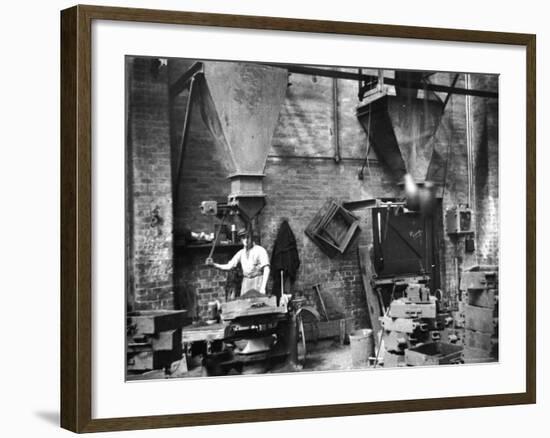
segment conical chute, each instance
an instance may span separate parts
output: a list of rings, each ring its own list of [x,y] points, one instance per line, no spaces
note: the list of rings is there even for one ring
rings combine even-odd
[[[419,98],[408,96],[396,96],[386,95],[357,109],[357,116],[368,136],[372,146],[383,162],[389,167],[397,181],[402,182],[405,174],[410,174],[417,183],[425,183],[434,149],[434,136],[440,124],[443,110],[443,104],[440,100]]]
[[[371,144],[381,161],[389,167],[396,181],[404,187],[407,203],[411,208],[424,210],[426,206],[432,206],[434,193],[433,185],[427,180],[428,173],[433,162],[435,135],[442,119],[444,105],[438,97],[432,94],[421,98],[417,97],[417,89],[413,92],[399,92],[396,96],[385,94],[377,99],[371,101],[357,109],[357,117],[368,136]]]
[[[263,188],[264,169],[281,108],[285,98],[288,74],[285,69],[244,63],[210,62],[204,64],[204,71],[199,80],[199,87],[201,99],[201,115],[213,136],[231,185],[229,203],[236,206],[250,220],[259,214],[265,203]]]

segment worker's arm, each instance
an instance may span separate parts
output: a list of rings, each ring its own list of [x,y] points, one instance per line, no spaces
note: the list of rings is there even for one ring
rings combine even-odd
[[[260,289],[260,293],[265,294],[266,294],[266,288],[270,273],[270,269],[269,265],[265,265],[263,269],[263,274],[262,281]]]
[[[270,266],[269,257],[266,250],[262,247],[258,247],[257,251],[259,259],[259,264],[261,267],[263,274],[261,286],[259,292],[266,295],[266,288],[270,273]]]
[[[212,260],[211,266],[221,270],[228,271],[235,268],[238,264],[240,260],[241,252],[242,251],[238,251],[232,258],[229,262],[225,264],[221,264],[215,263]]]

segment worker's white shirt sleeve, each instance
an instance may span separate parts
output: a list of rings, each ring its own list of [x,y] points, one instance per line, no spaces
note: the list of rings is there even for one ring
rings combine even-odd
[[[262,269],[266,266],[270,265],[269,257],[267,252],[263,247],[256,245],[255,248],[257,248],[257,255],[259,262],[259,268]]]
[[[229,268],[232,269],[236,268],[239,263],[241,259],[241,256],[244,250],[242,249],[236,253],[228,263]]]

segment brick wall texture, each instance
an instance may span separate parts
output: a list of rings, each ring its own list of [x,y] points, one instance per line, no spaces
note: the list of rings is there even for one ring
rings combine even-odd
[[[384,197],[398,197],[402,194],[391,174],[372,152],[362,180],[357,177],[369,147],[367,138],[355,115],[357,103],[357,82],[318,77],[291,73],[286,97],[274,135],[265,170],[264,191],[267,196],[267,203],[258,221],[261,243],[270,255],[279,225],[287,218],[296,237],[301,265],[292,291],[315,303],[312,286],[319,283],[329,312],[354,317],[356,327],[367,326],[368,319],[357,254],[357,245],[372,243],[370,210],[359,210],[361,234],[344,255],[329,259],[303,232],[315,214],[329,197],[344,201]],[[131,106],[129,125],[141,129],[138,142],[134,137],[129,155],[134,163],[132,179],[134,210],[141,214],[128,215],[134,222],[134,260],[129,260],[135,267],[135,301],[139,306],[187,308],[194,315],[204,315],[209,300],[224,300],[227,274],[204,265],[208,251],[186,249],[175,245],[172,256],[170,195],[176,193],[173,205],[173,227],[176,237],[183,226],[199,231],[213,231],[213,221],[198,212],[202,200],[225,201],[229,190],[227,176],[216,152],[214,140],[202,121],[198,107],[192,108],[188,137],[183,155],[182,177],[176,190],[170,188],[171,175],[176,173],[178,159],[181,155],[181,135],[188,95],[188,90],[170,100],[166,90],[193,62],[169,59],[167,70],[154,80],[147,76],[146,61],[136,59],[130,91]],[[472,255],[465,252],[463,239],[451,239],[441,230],[441,275],[446,297],[452,302],[456,292],[460,270],[477,263],[498,263],[498,104],[496,99],[472,98],[474,167],[474,184],[472,204],[475,210],[476,250]],[[464,96],[451,95],[435,138],[435,165],[429,172],[438,184],[438,194],[443,197],[442,210],[468,201],[466,129],[466,100]],[[151,229],[148,216],[156,204],[160,206],[165,218],[160,236]],[[498,77],[473,75],[471,87],[498,90]],[[214,253],[216,262],[225,262],[237,249],[225,249]],[[454,75],[441,73],[433,76],[434,83],[451,84]],[[464,87],[464,75],[460,75],[456,86]],[[336,144],[340,150],[338,163],[334,158]],[[152,237],[154,243],[145,244]]]
[[[172,222],[172,183],[170,137],[169,102],[167,75],[167,67],[159,68],[157,60],[145,58],[126,58],[127,74],[127,106],[128,110],[127,125],[127,249],[128,307],[133,310],[174,308]]]

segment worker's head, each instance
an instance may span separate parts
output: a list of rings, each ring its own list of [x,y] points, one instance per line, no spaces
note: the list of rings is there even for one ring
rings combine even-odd
[[[251,234],[251,233],[248,229],[244,228],[243,228],[238,231],[237,235],[240,240],[244,248],[250,249],[253,245],[253,240]]]

